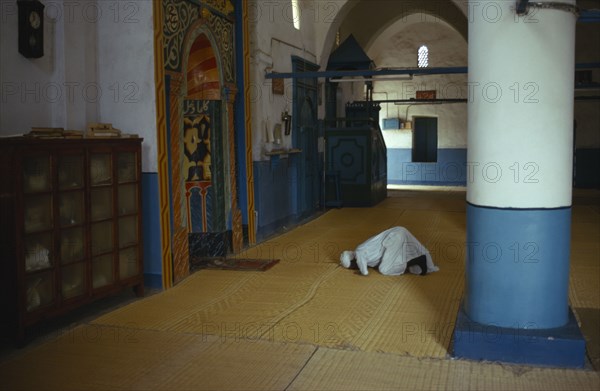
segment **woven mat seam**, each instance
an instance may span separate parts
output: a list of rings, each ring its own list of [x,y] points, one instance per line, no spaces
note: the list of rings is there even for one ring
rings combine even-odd
[[[310,289],[304,299],[296,303],[282,313],[275,319],[271,325],[266,331],[261,334],[261,339],[266,334],[272,331],[279,323],[312,300],[321,283],[328,279],[334,272],[340,268],[340,265],[336,265],[336,266],[326,273],[321,276],[318,280],[313,283]]]

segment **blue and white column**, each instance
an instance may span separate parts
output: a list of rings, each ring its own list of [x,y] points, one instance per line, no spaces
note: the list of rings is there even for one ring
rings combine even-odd
[[[515,329],[547,329],[565,326],[569,320],[568,297],[572,179],[575,32],[576,14],[568,9],[576,0],[559,0],[568,7],[550,8],[530,8],[528,15],[518,16],[515,11],[516,1],[477,1],[469,1],[469,68],[467,207],[467,245],[466,288],[464,311],[468,318],[480,324]]]

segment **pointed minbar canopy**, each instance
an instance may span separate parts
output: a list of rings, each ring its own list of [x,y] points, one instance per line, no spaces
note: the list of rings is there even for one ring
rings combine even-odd
[[[327,65],[326,71],[335,70],[370,70],[376,68],[374,63],[365,52],[351,33],[339,46],[330,55]]]

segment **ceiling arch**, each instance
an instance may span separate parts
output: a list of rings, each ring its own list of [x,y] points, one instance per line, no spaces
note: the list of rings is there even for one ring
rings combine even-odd
[[[352,7],[342,21],[339,30],[341,40],[352,33],[366,51],[382,32],[395,23],[410,15],[417,14],[422,14],[422,22],[428,22],[443,21],[460,33],[467,42],[468,35],[468,22],[465,10],[461,9],[455,2],[449,0],[445,1],[435,0],[405,1],[373,0],[352,0],[348,2]]]

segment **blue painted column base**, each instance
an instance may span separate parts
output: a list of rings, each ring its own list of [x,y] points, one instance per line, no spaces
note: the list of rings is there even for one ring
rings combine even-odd
[[[452,357],[474,360],[497,361],[509,363],[558,367],[583,368],[585,364],[586,350],[585,340],[580,330],[573,312],[569,308],[569,321],[564,327],[545,329],[516,329],[485,325],[472,321],[465,313],[461,305],[457,318],[453,338]]]

